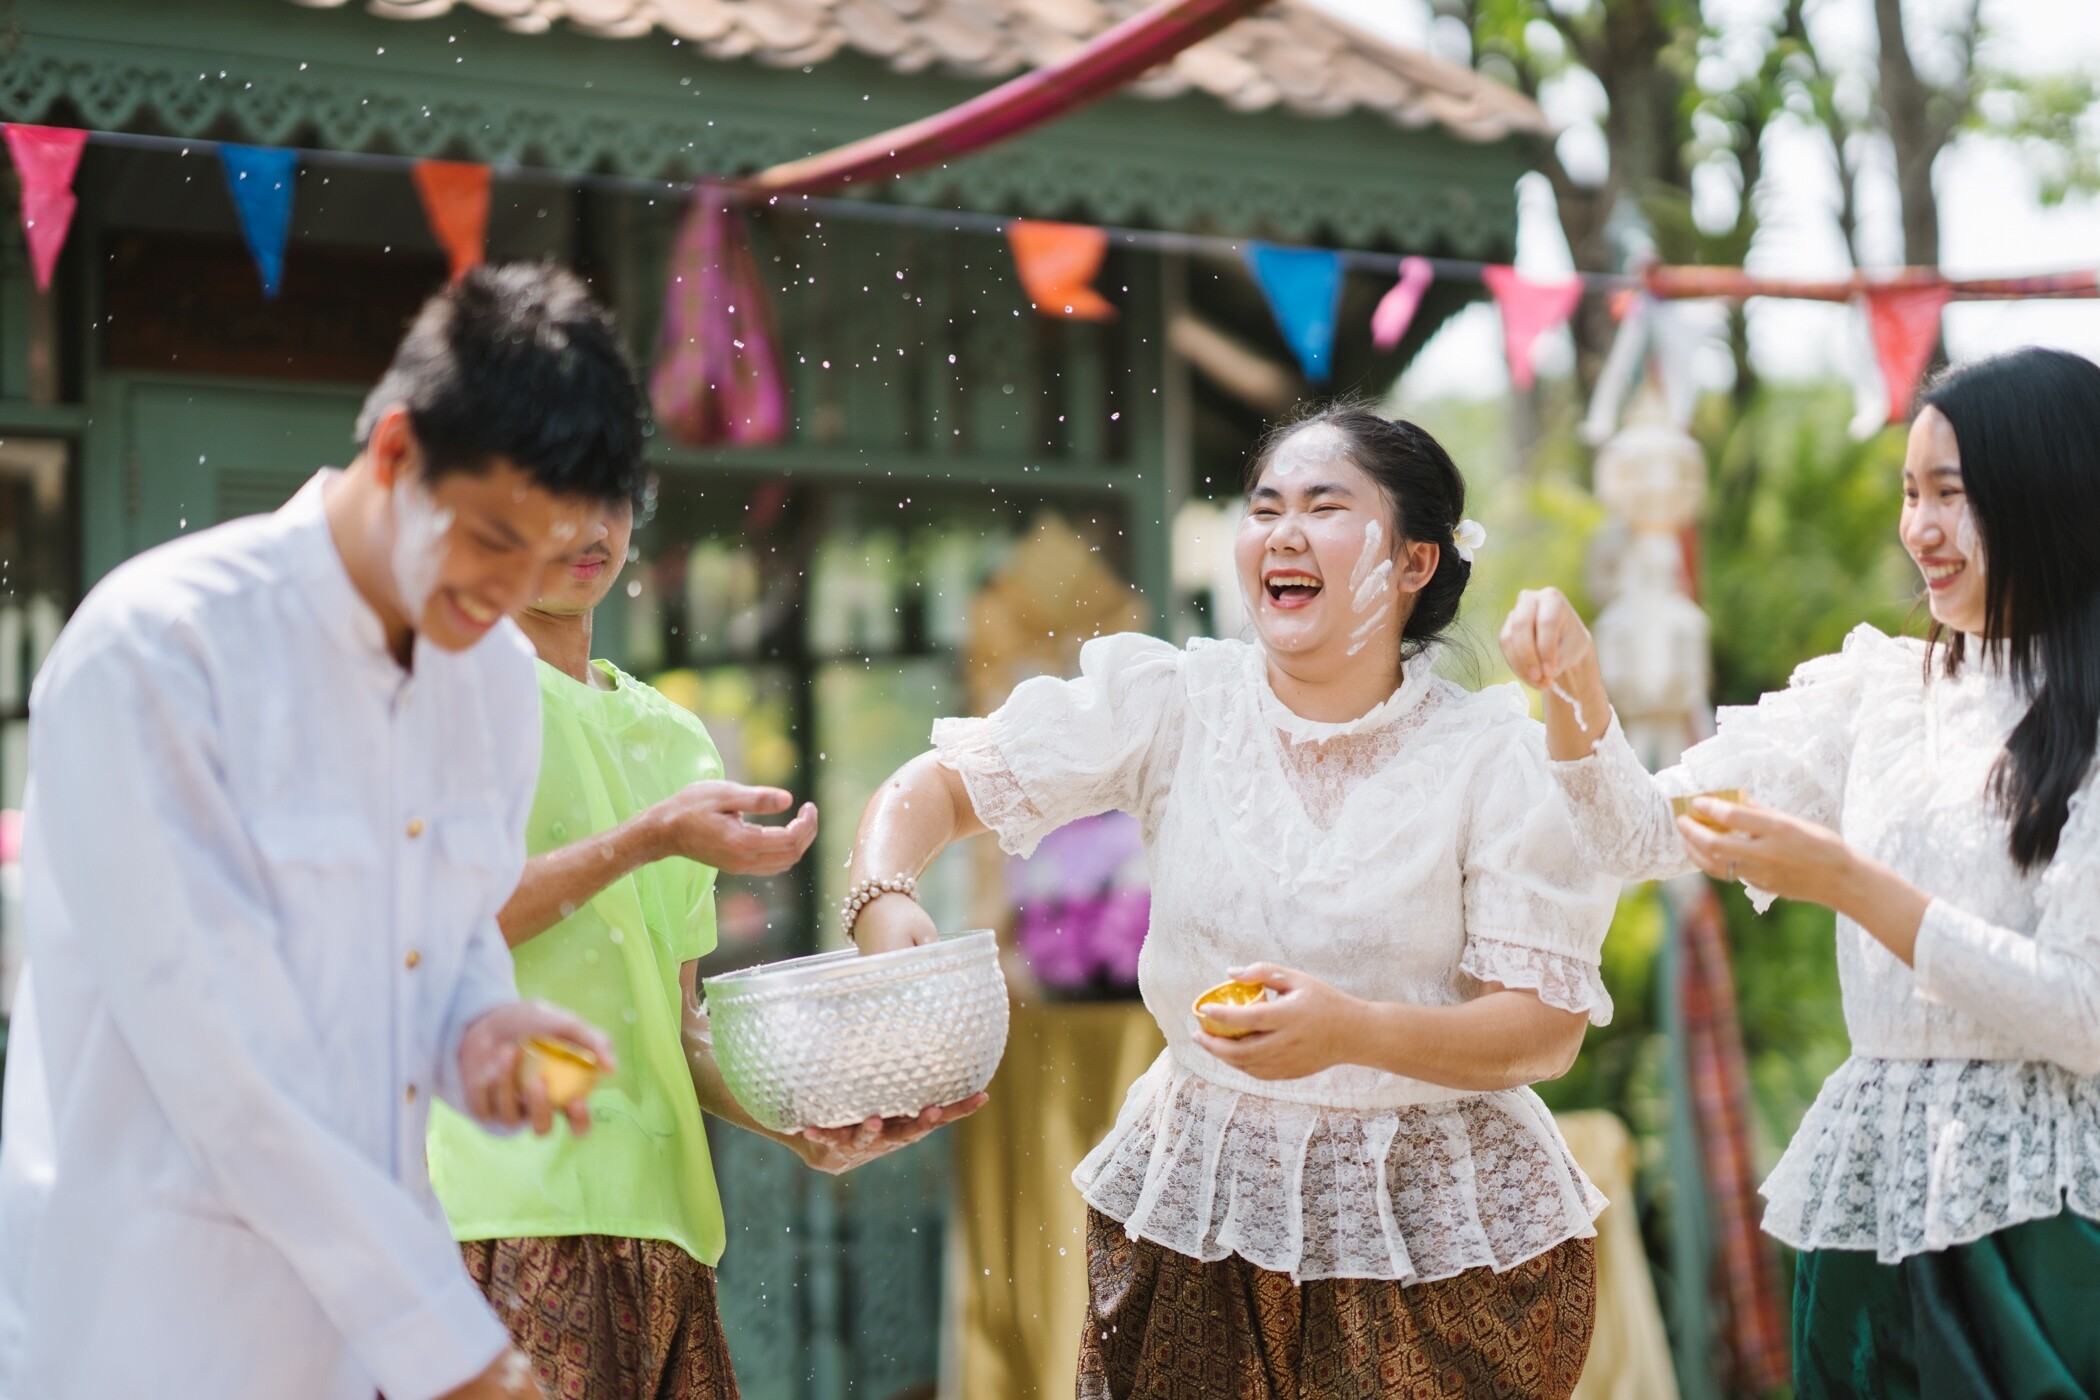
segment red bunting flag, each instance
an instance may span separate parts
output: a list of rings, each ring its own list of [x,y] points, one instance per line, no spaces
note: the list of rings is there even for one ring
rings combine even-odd
[[[21,214],[37,289],[47,290],[78,203],[71,186],[89,133],[84,130],[8,123],[4,128],[6,141],[21,184]]]
[[[1117,309],[1091,286],[1107,251],[1108,234],[1103,229],[1081,225],[1018,219],[1009,222],[1006,230],[1020,282],[1038,311],[1047,316],[1097,321],[1113,319]]]
[[[491,174],[488,166],[476,163],[425,159],[414,162],[413,175],[433,234],[447,252],[453,281],[484,261],[486,232],[489,209]]]
[[[1941,312],[1952,298],[1952,288],[1944,283],[1913,286],[1868,287],[1864,293],[1868,321],[1877,360],[1888,397],[1889,422],[1907,418],[1915,391],[1940,337]]]
[[[1539,336],[1567,321],[1580,302],[1584,284],[1576,277],[1550,282],[1537,282],[1519,275],[1513,267],[1494,265],[1483,268],[1481,276],[1502,312],[1506,350],[1513,384],[1521,391],[1529,391],[1535,382],[1531,353]]]
[[[1417,312],[1423,296],[1433,280],[1433,267],[1426,258],[1410,256],[1401,259],[1399,280],[1382,297],[1372,316],[1371,327],[1373,345],[1381,351],[1390,351],[1398,346]]]

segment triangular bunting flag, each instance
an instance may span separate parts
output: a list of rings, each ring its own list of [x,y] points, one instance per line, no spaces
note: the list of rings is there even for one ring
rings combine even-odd
[[[294,192],[298,152],[287,148],[259,147],[222,143],[218,147],[245,241],[258,269],[265,298],[274,300],[281,284]]]
[[[1381,298],[1370,321],[1374,347],[1382,351],[1390,351],[1398,346],[1417,313],[1423,296],[1433,280],[1433,267],[1426,258],[1412,256],[1401,259],[1398,282]]]
[[[1285,338],[1309,380],[1323,384],[1328,378],[1344,269],[1340,256],[1332,251],[1251,243],[1246,248],[1247,261]]]
[[[1017,219],[1008,223],[1007,234],[1021,284],[1038,311],[1045,315],[1095,321],[1113,319],[1117,309],[1091,286],[1107,251],[1108,235],[1104,229],[1081,225]]]
[[[1535,381],[1532,353],[1539,336],[1567,321],[1579,303],[1584,288],[1580,279],[1572,277],[1556,282],[1538,282],[1524,277],[1509,266],[1484,267],[1482,277],[1500,308],[1503,317],[1506,352],[1513,384],[1521,391],[1530,391]]]
[[[477,163],[425,159],[416,161],[412,173],[432,232],[448,255],[451,279],[455,281],[484,261],[486,232],[490,202],[491,173],[488,166]]]
[[[88,134],[85,130],[48,127],[5,123],[5,138],[22,187],[20,211],[37,289],[47,291],[78,202],[71,187]]]
[[[1898,421],[1908,416],[1913,395],[1940,337],[1941,312],[1952,298],[1952,288],[1943,282],[1920,286],[1867,287],[1864,294],[1867,318],[1877,362],[1887,394],[1888,421]]]
[[[693,446],[772,443],[781,439],[788,429],[788,400],[773,322],[742,218],[723,189],[705,185],[698,190],[678,234],[672,258],[650,392],[657,419],[672,439]]]

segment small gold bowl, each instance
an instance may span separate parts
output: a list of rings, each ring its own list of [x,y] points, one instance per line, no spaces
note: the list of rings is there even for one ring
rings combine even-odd
[[[523,1042],[519,1070],[520,1083],[527,1086],[536,1078],[545,1085],[550,1103],[555,1109],[562,1109],[591,1092],[602,1072],[602,1064],[594,1054],[572,1043],[534,1035]]]
[[[1214,1021],[1203,1014],[1203,1007],[1215,1005],[1246,1005],[1261,1001],[1268,991],[1264,984],[1238,981],[1227,981],[1203,992],[1194,1002],[1194,1012],[1201,1027],[1208,1033],[1222,1038],[1237,1039],[1252,1033],[1250,1029],[1230,1026]]]
[[[1670,798],[1670,804],[1674,817],[1688,817],[1702,825],[1717,830],[1724,828],[1700,815],[1693,809],[1692,804],[1701,798],[1706,798],[1737,805],[1745,805],[1748,800],[1744,790],[1737,788],[1716,790]]]

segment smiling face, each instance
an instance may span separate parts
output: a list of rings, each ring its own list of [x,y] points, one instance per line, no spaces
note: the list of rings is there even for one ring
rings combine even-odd
[[[1286,437],[1272,453],[1251,493],[1235,543],[1236,564],[1249,615],[1265,648],[1273,655],[1354,657],[1372,651],[1397,655],[1400,635],[1416,594],[1435,572],[1438,546],[1397,540],[1392,508],[1383,488],[1352,459],[1348,437],[1333,425],[1314,423]]]
[[[572,617],[590,613],[609,595],[628,556],[634,522],[633,503],[624,501],[603,507],[600,515],[587,526],[582,536],[586,544],[566,556],[553,580],[531,606],[532,611],[558,617]]]
[[[1971,635],[1984,635],[1987,619],[1985,554],[1960,467],[1958,443],[1951,421],[1930,405],[1919,412],[1910,431],[1903,473],[1904,499],[1899,534],[1926,581],[1930,613],[1942,626]]]
[[[400,599],[417,632],[442,650],[462,651],[476,644],[505,617],[519,612],[561,575],[566,557],[600,510],[593,503],[551,493],[515,465],[501,458],[479,473],[451,472],[426,489],[418,478],[398,477],[391,490],[394,523],[393,574]]]

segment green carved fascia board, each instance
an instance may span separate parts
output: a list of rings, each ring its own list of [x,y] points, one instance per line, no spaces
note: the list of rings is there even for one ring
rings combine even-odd
[[[664,179],[755,170],[921,116],[982,91],[982,85],[931,73],[899,74],[862,55],[844,54],[804,70],[710,60],[659,35],[612,41],[568,32],[516,35],[474,12],[403,24],[352,9],[310,10],[270,0],[13,0],[19,43],[0,55],[0,118],[359,151],[382,151]],[[1509,253],[1515,226],[1514,182],[1526,163],[1518,142],[1467,144],[1439,130],[1406,131],[1367,113],[1329,119],[1234,111],[1197,95],[1163,101],[1119,97],[991,151],[888,185],[885,198],[944,207],[1499,257]]]

